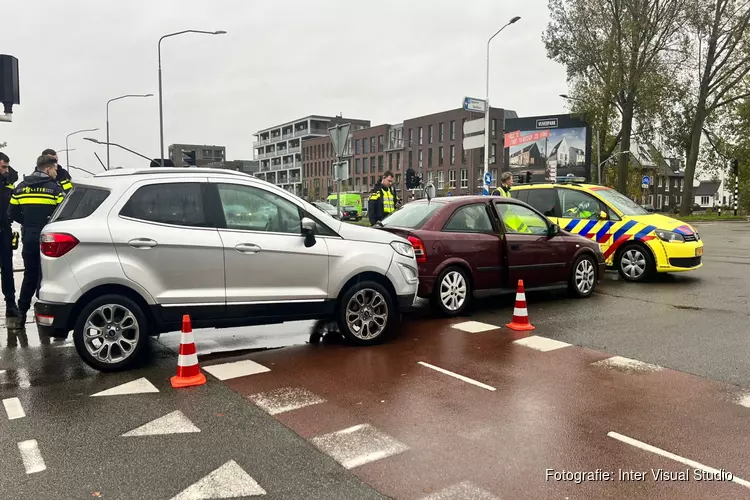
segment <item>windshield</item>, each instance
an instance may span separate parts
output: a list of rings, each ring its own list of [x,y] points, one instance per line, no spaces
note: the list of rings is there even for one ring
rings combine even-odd
[[[607,188],[598,190],[596,192],[599,196],[612,205],[624,215],[628,216],[647,215],[650,213],[649,212],[616,190]]]
[[[319,203],[314,203],[315,206],[323,210],[335,210],[335,207],[332,205],[327,203],[317,202]]]
[[[405,205],[382,221],[383,226],[388,227],[396,227],[414,229],[420,228],[435,211],[444,205],[441,203],[433,202],[431,203],[410,203]]]

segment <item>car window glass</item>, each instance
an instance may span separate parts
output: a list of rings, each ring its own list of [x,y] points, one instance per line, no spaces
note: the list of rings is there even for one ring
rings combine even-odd
[[[444,203],[434,202],[428,203],[418,202],[407,204],[387,217],[382,222],[383,226],[388,227],[397,227],[413,229],[419,229],[428,220],[435,211],[443,207]]]
[[[201,183],[160,183],[140,187],[121,210],[120,215],[151,222],[188,226],[204,227],[209,226],[203,204]]]
[[[528,199],[524,201],[548,217],[560,217],[560,211],[558,205],[558,200],[556,192],[552,189],[533,189],[528,191]]]
[[[530,190],[515,190],[511,189],[510,193],[511,197],[519,200],[525,202],[527,202],[529,195]]]
[[[443,231],[458,232],[493,232],[492,224],[484,204],[476,204],[459,207],[444,226]]]
[[[100,206],[109,195],[109,191],[104,189],[79,186],[74,186],[64,201],[53,215],[51,221],[59,221],[80,219],[88,217]]]
[[[560,203],[562,211],[561,217],[579,219],[599,219],[602,208],[598,200],[592,196],[584,192],[571,189],[558,189],[558,193],[560,198]]]
[[[301,234],[301,221],[300,212],[297,206],[277,195],[258,188],[243,185],[223,184],[217,184],[227,229],[233,229]]]
[[[496,203],[497,210],[502,220],[507,233],[546,235],[548,231],[548,222],[543,218],[529,208],[519,205],[508,203]]]

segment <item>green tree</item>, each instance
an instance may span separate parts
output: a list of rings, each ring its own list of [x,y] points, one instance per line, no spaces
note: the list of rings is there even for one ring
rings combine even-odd
[[[594,94],[589,100],[589,115],[596,117],[598,129],[604,132],[603,145],[608,143],[607,152],[611,153],[619,141],[621,151],[629,151],[635,123],[640,115],[644,124],[654,115],[653,108],[663,101],[672,87],[665,84],[666,77],[684,60],[684,53],[687,45],[682,26],[685,13],[682,0],[549,0],[551,20],[543,36],[548,56],[566,67],[569,83],[579,96],[584,89]],[[622,154],[618,160],[617,189],[627,193],[629,157]],[[619,116],[619,127],[610,127],[609,122]]]

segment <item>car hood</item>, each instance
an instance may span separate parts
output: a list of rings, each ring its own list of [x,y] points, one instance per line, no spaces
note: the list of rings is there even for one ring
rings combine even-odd
[[[362,241],[376,243],[389,244],[394,241],[399,241],[407,244],[411,244],[406,239],[395,235],[386,231],[370,227],[359,226],[354,224],[342,223],[338,232],[344,239],[358,241]]]
[[[659,214],[647,214],[649,215],[630,216],[627,218],[645,225],[653,226],[657,229],[676,232],[689,235],[697,232],[695,228],[692,226],[676,219]]]

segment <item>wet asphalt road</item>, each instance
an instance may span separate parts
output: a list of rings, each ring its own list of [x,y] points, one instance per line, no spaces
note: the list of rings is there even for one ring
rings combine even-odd
[[[0,327],[0,400],[18,398],[25,416],[11,420],[0,408],[0,490],[6,498],[172,498],[223,465],[210,491],[217,494],[222,484],[232,484],[249,494],[263,488],[267,498],[400,498],[415,500],[529,498],[629,498],[732,499],[750,497],[747,424],[750,417],[750,382],[747,297],[750,289],[750,224],[698,225],[706,246],[705,267],[696,272],[665,277],[648,284],[628,284],[610,273],[594,298],[576,301],[556,294],[528,295],[533,333],[519,334],[502,327],[512,316],[513,298],[480,302],[468,318],[437,319],[422,310],[406,321],[401,337],[388,344],[368,349],[352,348],[333,336],[311,345],[308,322],[244,329],[196,330],[195,337],[208,385],[176,391],[169,384],[180,334],[163,335],[154,345],[153,364],[127,374],[102,375],[83,366],[69,342],[41,346],[31,327],[28,348],[6,349]],[[89,395],[145,377],[159,392],[100,397]],[[154,428],[200,432],[124,437],[125,433],[166,415],[168,424]],[[46,469],[27,474],[19,447],[30,450],[35,439]],[[723,481],[697,482],[689,466],[730,470]],[[602,473],[580,484],[547,476],[547,470]],[[689,469],[690,480],[657,481],[650,475],[659,469],[675,472]],[[647,475],[627,481],[616,474],[633,469]],[[24,451],[33,471],[34,451]],[[612,480],[601,480],[603,472],[615,473]],[[181,498],[216,498],[195,493]],[[556,339],[562,343],[546,345],[544,339]]]

